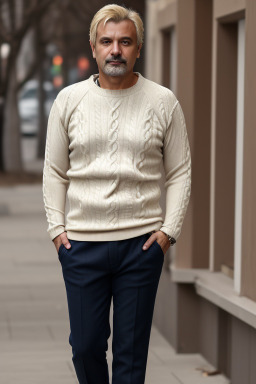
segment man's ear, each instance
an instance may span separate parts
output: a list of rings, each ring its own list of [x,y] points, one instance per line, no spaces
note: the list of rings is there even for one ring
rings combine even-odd
[[[92,50],[93,58],[96,58],[95,53],[95,47],[91,41],[90,39],[90,45]]]
[[[140,57],[140,53],[142,46],[142,45],[141,43],[138,47],[137,59],[138,58]]]

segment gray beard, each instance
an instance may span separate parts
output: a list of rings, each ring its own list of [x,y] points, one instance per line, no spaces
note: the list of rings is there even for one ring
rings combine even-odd
[[[127,71],[127,69],[126,64],[122,64],[118,66],[110,65],[112,64],[107,63],[103,68],[103,73],[109,76],[120,76],[124,75]]]

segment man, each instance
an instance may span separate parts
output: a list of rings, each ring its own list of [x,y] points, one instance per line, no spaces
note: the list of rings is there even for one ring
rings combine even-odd
[[[91,76],[86,80],[64,88],[57,96],[51,110],[48,123],[43,180],[43,193],[49,234],[54,243],[59,256],[66,288],[70,322],[69,342],[72,347],[74,365],[79,383],[96,384],[110,383],[106,355],[110,333],[109,316],[111,301],[113,296],[113,353],[112,384],[144,384],[155,297],[166,251],[178,238],[189,200],[191,181],[191,157],[184,116],[179,102],[172,91],[145,78],[133,69],[136,60],[139,56],[143,41],[143,23],[137,12],[112,4],[100,9],[93,18],[90,28],[90,43],[93,55],[97,62],[99,73]],[[164,221],[159,203],[160,189],[158,184],[161,174],[159,168],[163,160],[166,178],[166,212]],[[66,192],[69,200],[69,210],[65,221]]]

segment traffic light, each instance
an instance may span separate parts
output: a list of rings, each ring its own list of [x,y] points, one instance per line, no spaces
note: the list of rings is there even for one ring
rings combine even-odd
[[[61,74],[62,68],[63,59],[61,55],[55,55],[52,60],[52,73],[53,75],[57,75]]]
[[[88,58],[84,56],[80,56],[77,61],[77,65],[79,78],[83,78],[86,74],[90,66],[90,62]]]
[[[63,81],[62,71],[63,57],[60,55],[58,54],[53,57],[52,62],[51,73],[53,77],[53,83],[55,87],[59,87],[62,85]]]

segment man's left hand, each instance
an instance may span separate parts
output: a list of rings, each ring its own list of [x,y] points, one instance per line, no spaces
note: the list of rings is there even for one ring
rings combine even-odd
[[[164,254],[166,253],[170,246],[170,242],[166,234],[161,231],[157,231],[153,233],[144,244],[143,246],[143,250],[147,250],[152,244],[155,240],[156,240],[162,249]]]

